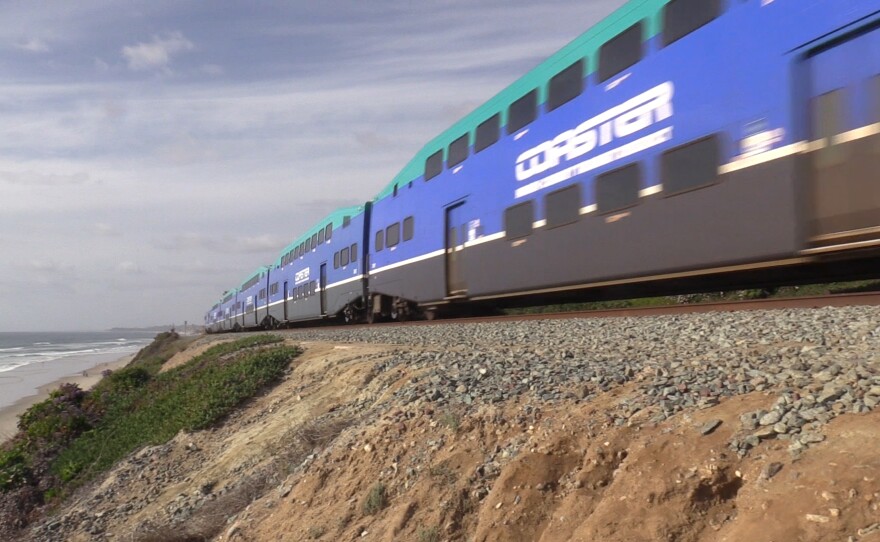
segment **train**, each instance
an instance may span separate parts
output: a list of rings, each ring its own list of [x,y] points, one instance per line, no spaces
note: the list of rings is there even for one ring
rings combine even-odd
[[[286,247],[271,264],[255,269],[240,285],[225,292],[205,315],[206,330],[215,332],[333,320],[352,322],[423,317],[526,304],[639,296],[877,276],[880,252],[880,4],[875,0],[631,0],[425,145],[372,200],[333,212]]]

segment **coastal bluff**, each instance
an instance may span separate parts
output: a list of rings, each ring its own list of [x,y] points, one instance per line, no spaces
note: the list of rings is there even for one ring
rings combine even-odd
[[[880,394],[879,315],[874,308],[803,311],[804,326],[775,325],[773,313],[541,323],[420,326],[414,330],[292,331],[277,333],[285,346],[298,349],[280,377],[203,429],[179,431],[166,442],[138,447],[108,469],[37,512],[15,537],[21,540],[200,540],[563,541],[880,540],[880,413],[875,408]],[[203,336],[168,358],[166,372],[183,370],[216,344],[231,344],[231,336]]]

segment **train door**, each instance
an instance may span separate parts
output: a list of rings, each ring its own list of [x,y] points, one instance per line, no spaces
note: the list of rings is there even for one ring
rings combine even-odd
[[[283,317],[286,322],[289,319],[288,314],[288,281],[284,281],[283,286]]]
[[[320,307],[321,315],[327,315],[327,300],[326,295],[327,279],[326,262],[320,265],[319,285],[320,289]]]
[[[445,224],[446,234],[446,276],[447,296],[452,297],[465,295],[467,291],[467,285],[463,271],[464,253],[464,244],[466,240],[465,222],[464,216],[465,202],[459,202],[447,208]]]
[[[820,246],[834,246],[875,241],[880,238],[880,122],[880,28],[875,27],[845,40],[839,40],[815,52],[807,61],[809,65],[810,85],[808,98],[810,139],[808,156],[810,180],[810,231],[812,244]]]

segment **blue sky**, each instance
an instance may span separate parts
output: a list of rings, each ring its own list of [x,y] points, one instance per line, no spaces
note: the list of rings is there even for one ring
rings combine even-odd
[[[425,143],[622,4],[624,0],[517,0],[409,2],[398,0],[296,2],[166,1],[133,2],[90,0],[83,2],[2,2],[0,11],[0,203],[0,331],[78,329],[199,321],[223,290],[239,284],[251,270],[274,260],[281,248],[333,209],[362,202],[374,196]]]

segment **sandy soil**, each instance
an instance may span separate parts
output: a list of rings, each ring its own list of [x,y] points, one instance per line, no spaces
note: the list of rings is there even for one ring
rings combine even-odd
[[[18,417],[33,405],[47,398],[49,393],[65,383],[76,383],[83,389],[89,389],[102,379],[101,373],[105,370],[115,370],[125,366],[133,359],[134,355],[129,355],[114,361],[106,362],[99,362],[86,370],[85,374],[81,373],[61,376],[55,380],[38,388],[38,393],[22,398],[7,407],[0,409],[0,443],[4,442],[13,436],[17,430]]]

